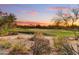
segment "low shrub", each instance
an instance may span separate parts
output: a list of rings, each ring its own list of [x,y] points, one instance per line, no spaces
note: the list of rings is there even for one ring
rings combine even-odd
[[[61,55],[74,55],[79,54],[79,53],[75,51],[73,46],[70,46],[68,40],[60,39],[58,38],[57,40],[56,38],[54,44],[55,42],[55,47],[58,51],[56,52]],[[74,44],[74,43],[73,42],[73,44]]]
[[[25,46],[24,44],[17,43],[13,45],[11,51],[8,53],[11,55],[24,55],[29,54],[30,48]]]
[[[32,39],[33,41],[34,39],[34,44],[32,48],[34,56],[35,55],[47,55],[51,53],[52,49],[51,49],[49,40],[45,39],[42,33],[36,33]]]
[[[0,40],[0,48],[3,49],[7,49],[11,47],[11,43],[6,40]]]

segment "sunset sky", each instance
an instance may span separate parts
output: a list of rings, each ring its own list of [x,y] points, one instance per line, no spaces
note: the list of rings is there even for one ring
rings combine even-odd
[[[11,4],[6,4],[8,5],[4,4],[1,4],[0,6],[0,10],[5,12],[12,13],[16,15],[17,20],[26,21],[33,21],[46,22],[50,22],[50,21],[54,16],[57,12],[59,10],[57,9],[64,8],[62,9],[73,8],[77,8],[78,6],[79,5],[69,4],[13,4],[15,5]]]

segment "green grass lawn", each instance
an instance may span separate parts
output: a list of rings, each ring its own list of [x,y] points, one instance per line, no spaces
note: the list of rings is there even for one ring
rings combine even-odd
[[[33,29],[29,28],[25,29],[21,28],[17,28],[13,31],[21,32],[29,34],[32,34],[36,32],[41,32],[45,35],[49,36],[53,36],[64,37],[74,36],[74,34],[72,30],[68,30],[60,29],[39,29],[35,28]],[[79,32],[77,30],[77,35],[79,35]]]

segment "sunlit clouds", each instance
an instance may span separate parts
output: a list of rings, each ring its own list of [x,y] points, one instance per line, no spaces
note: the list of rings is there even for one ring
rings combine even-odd
[[[64,7],[49,7],[48,10],[70,10],[70,8]]]
[[[39,13],[35,11],[32,11],[25,13],[31,16],[37,16],[38,14]]]
[[[11,4],[7,5],[3,4],[4,5],[0,5],[0,10],[7,12],[12,13],[16,15],[17,20],[22,21],[26,21],[30,20],[28,21],[42,22],[47,23],[51,23],[51,19],[55,20],[52,18],[54,18],[58,11],[59,10],[63,10],[64,13],[63,16],[69,16],[70,15],[69,12],[70,14],[69,10],[71,10],[73,8],[79,9],[77,5],[74,5],[70,4],[72,5],[66,4],[17,4],[19,5],[15,4]],[[72,15],[73,15],[73,14],[72,13]]]

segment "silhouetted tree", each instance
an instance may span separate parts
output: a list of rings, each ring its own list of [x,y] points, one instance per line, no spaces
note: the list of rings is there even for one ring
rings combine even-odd
[[[74,31],[73,31],[76,38],[77,34],[76,36],[76,30],[74,30],[78,28],[75,28],[75,24],[74,24],[79,18],[79,9],[77,8],[70,8],[69,12],[68,10],[66,14],[66,11],[64,12],[65,11],[61,9],[60,11],[59,9],[57,15],[56,13],[57,17],[53,19],[55,19],[59,20],[64,21],[64,23],[67,27],[69,25],[68,22],[71,21],[71,25]],[[58,23],[59,23],[59,22],[58,21]]]
[[[36,28],[40,28],[41,27],[38,23],[38,25],[36,25]]]

